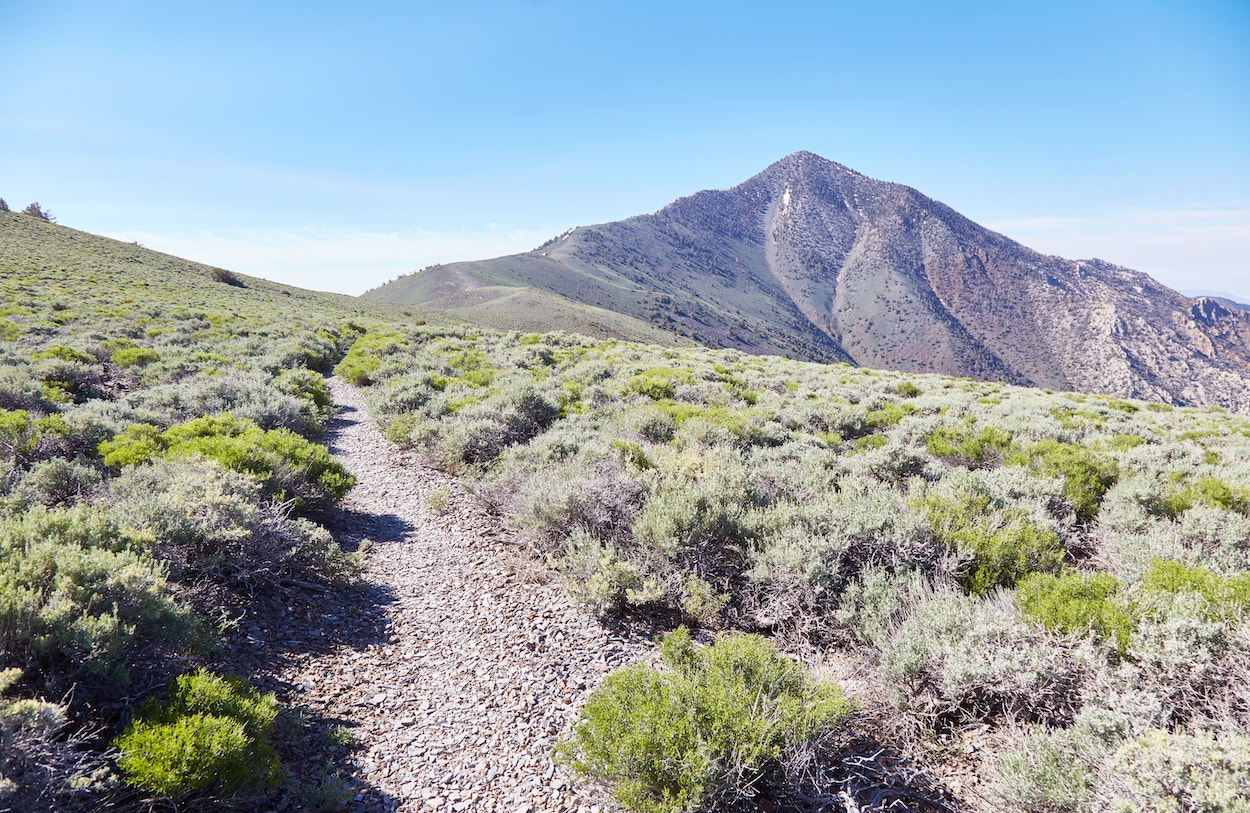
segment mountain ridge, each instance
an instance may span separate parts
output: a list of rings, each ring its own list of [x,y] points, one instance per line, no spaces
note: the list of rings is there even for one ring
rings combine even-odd
[[[676,200],[654,213],[566,231],[533,251],[481,261],[436,266],[365,293],[366,298],[432,305],[424,290],[435,283],[462,295],[474,285],[509,285],[543,291],[569,301],[614,312],[711,346],[825,362],[845,361],[866,367],[937,373],[1178,403],[1212,404],[1250,411],[1250,315],[1213,297],[1187,298],[1140,272],[1100,260],[1070,260],[1037,252],[902,184],[876,180],[809,152],[800,150],[728,190],[704,190]]]

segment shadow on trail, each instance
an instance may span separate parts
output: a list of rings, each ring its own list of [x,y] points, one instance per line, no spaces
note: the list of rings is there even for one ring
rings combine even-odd
[[[335,414],[326,422],[321,443],[327,447],[332,454],[337,455],[343,454],[346,450],[342,447],[341,442],[344,430],[355,425],[369,422],[369,417],[353,406],[342,404],[336,404]]]
[[[253,682],[264,692],[274,692],[286,710],[275,731],[275,743],[291,780],[279,791],[258,803],[257,810],[284,811],[332,809],[378,813],[394,812],[402,802],[369,781],[361,769],[353,730],[359,725],[341,692],[352,685],[341,674],[356,654],[375,650],[393,641],[389,611],[396,599],[393,589],[363,579],[353,584],[294,583],[281,593],[254,596],[239,606],[224,647],[228,661],[258,677]],[[399,515],[373,513],[337,507],[309,517],[327,528],[344,551],[357,552],[366,544],[399,543],[413,534],[415,527]],[[351,437],[344,430],[370,419],[354,407],[339,405],[320,441],[335,455],[343,455]]]

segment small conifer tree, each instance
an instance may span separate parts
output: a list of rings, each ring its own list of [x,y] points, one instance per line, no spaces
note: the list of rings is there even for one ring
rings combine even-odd
[[[24,209],[22,213],[50,223],[55,223],[55,219],[50,211],[44,210],[37,202],[33,202]]]

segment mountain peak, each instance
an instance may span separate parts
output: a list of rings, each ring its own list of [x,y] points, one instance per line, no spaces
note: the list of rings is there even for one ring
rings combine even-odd
[[[983,227],[909,187],[873,179],[811,152],[800,149],[731,189],[697,192],[648,215],[577,229],[533,253],[447,266],[370,292],[376,298],[430,304],[437,295],[472,304],[493,296],[491,308],[511,307],[513,291],[531,288],[564,299],[567,307],[600,308],[707,345],[819,361],[847,361],[874,368],[936,373],[1177,403],[1207,403],[1250,412],[1250,314],[1234,309],[1192,311],[1192,301],[1128,268],[1043,255]],[[517,313],[518,325],[534,316]]]

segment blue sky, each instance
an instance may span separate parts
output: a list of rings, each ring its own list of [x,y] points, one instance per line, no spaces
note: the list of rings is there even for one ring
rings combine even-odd
[[[62,2],[46,4],[0,0],[0,195],[16,208],[36,199],[66,225],[306,287],[355,293],[427,264],[523,251],[570,227],[653,211],[683,194],[735,185],[790,152],[804,148],[881,179],[905,183],[1030,246],[1074,258],[1096,256],[1145,271],[1176,288],[1224,290],[1250,298],[1250,4],[1242,0],[1011,3],[943,2],[559,2],[548,0],[476,0],[396,3]]]

